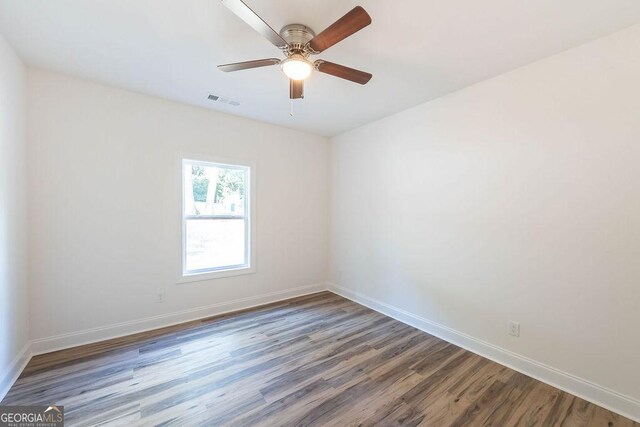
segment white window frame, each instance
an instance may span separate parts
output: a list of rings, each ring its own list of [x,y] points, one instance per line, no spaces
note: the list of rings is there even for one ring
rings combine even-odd
[[[226,277],[255,273],[255,202],[255,165],[245,162],[241,162],[229,159],[223,159],[200,155],[188,155],[182,154],[180,163],[181,181],[181,206],[181,223],[182,227],[181,246],[181,276],[177,283],[202,281]],[[245,171],[245,203],[243,215],[185,215],[185,168],[187,164],[241,170]],[[195,270],[186,270],[186,247],[187,241],[186,228],[187,220],[218,220],[226,219],[245,220],[245,263],[237,265],[217,267]]]

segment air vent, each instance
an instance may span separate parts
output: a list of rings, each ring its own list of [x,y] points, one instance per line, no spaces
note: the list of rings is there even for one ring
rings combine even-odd
[[[207,98],[209,100],[217,103],[224,104],[228,104],[235,107],[240,105],[240,103],[236,101],[229,98],[211,94],[209,94]]]

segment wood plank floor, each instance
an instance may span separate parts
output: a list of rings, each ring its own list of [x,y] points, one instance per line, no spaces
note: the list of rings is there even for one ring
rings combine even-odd
[[[318,425],[341,426],[463,426],[640,426],[625,418],[469,352],[331,293],[323,292],[254,309],[34,357],[3,401],[3,405],[54,404],[65,405],[66,425],[170,425],[297,426]]]

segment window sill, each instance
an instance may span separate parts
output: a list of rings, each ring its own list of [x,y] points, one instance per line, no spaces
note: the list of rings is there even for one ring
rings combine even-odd
[[[255,274],[255,267],[243,267],[239,268],[233,269],[199,273],[184,275],[179,278],[176,283],[179,284],[197,282],[206,281],[235,276],[251,274]]]

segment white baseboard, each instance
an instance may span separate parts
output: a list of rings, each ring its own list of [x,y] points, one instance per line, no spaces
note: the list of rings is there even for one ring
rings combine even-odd
[[[31,351],[33,355],[42,354],[77,346],[88,344],[169,326],[249,308],[327,290],[326,282],[317,284],[264,294],[205,306],[161,315],[94,328],[43,338],[31,340]]]
[[[550,385],[579,397],[638,422],[640,422],[640,401],[560,370],[457,331],[445,326],[398,308],[335,284],[330,283],[327,288],[330,291],[437,337]]]
[[[31,347],[30,342],[27,342],[19,352],[7,368],[5,372],[0,379],[0,402],[5,397],[7,393],[24,369],[31,358]]]

